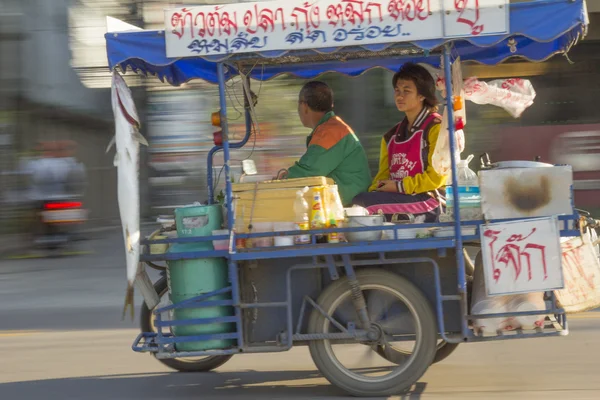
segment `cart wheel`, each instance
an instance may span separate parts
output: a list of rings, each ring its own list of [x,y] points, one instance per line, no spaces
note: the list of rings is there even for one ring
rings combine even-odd
[[[449,343],[443,340],[438,343],[436,353],[434,358],[433,363],[437,363],[443,361],[453,353],[457,348],[459,344],[457,343]]]
[[[443,340],[439,340],[437,344],[436,351],[432,364],[440,362],[444,360],[448,357],[455,351],[458,346],[458,343],[449,343]],[[407,357],[407,352],[395,349],[387,349],[383,346],[377,346],[376,352],[382,357],[391,362],[398,364],[402,362]]]
[[[219,367],[228,361],[233,355],[225,355],[221,356],[193,357],[186,358],[166,359],[156,359],[170,368],[182,372],[207,372]],[[140,315],[141,332],[154,332],[155,328],[153,324],[154,318],[152,312],[148,308],[145,302],[143,302]],[[153,285],[161,300],[168,292],[167,280],[164,276]]]
[[[353,395],[370,397],[395,395],[407,390],[422,376],[432,363],[436,350],[437,332],[435,318],[428,301],[416,286],[404,278],[390,272],[376,269],[358,271],[357,279],[366,301],[369,318],[374,329],[382,333],[374,342],[322,340],[311,341],[309,347],[311,355],[318,369],[331,383]],[[353,326],[360,327],[359,319],[353,305],[351,291],[346,277],[333,283],[326,288],[318,299],[318,303],[324,312],[344,327],[349,328]],[[339,333],[339,329],[317,310],[313,310],[309,322],[309,332],[314,334]],[[411,342],[414,346],[400,359],[399,352],[395,351],[398,342],[404,346]],[[397,357],[391,362],[376,355],[379,347],[389,358],[395,352]],[[369,360],[379,362],[378,366],[370,367],[363,365]],[[347,366],[345,362],[354,363],[354,367]]]

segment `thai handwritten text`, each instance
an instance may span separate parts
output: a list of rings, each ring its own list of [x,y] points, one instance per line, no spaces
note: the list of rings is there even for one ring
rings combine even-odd
[[[262,6],[258,4],[239,12],[233,11],[226,5],[216,6],[210,11],[206,11],[207,7],[197,8],[183,8],[171,13],[169,30],[181,40],[230,36],[235,36],[242,31],[252,35],[260,32],[265,34],[289,30],[297,32],[305,31],[310,34],[312,30],[321,28],[323,23],[335,28],[358,29],[379,28],[387,38],[396,36],[377,26],[387,17],[397,22],[424,21],[432,15],[430,0],[392,0],[386,1],[340,0],[335,4],[331,4],[324,9],[319,7],[317,3],[307,1],[291,9]]]
[[[567,291],[578,301],[587,298],[587,294],[596,291],[596,277],[592,269],[586,269],[586,262],[587,260],[585,252],[587,247],[574,244],[570,241],[561,245],[563,266],[566,276],[571,277],[565,281]]]
[[[424,21],[431,15],[431,0],[391,0],[388,5],[388,11],[394,20],[409,21],[419,20]]]
[[[294,32],[290,34],[286,37],[285,41],[291,45],[304,43],[305,39],[313,43],[319,42],[322,43],[327,43],[327,33],[321,30],[316,30],[306,35],[304,32]]]
[[[205,55],[226,53],[230,53],[242,50],[251,49],[263,49],[267,44],[268,38],[255,36],[250,37],[245,33],[240,33],[237,37],[232,40],[228,39],[213,39],[209,40],[205,39],[198,39],[194,40],[189,44],[188,49],[193,52],[199,55]]]
[[[473,35],[479,35],[484,29],[484,25],[479,23],[480,17],[480,13],[479,0],[455,0],[454,3],[455,8],[459,13],[457,20],[458,24],[459,23],[465,24],[469,26]]]
[[[506,32],[508,18],[500,18],[503,11],[505,16],[509,9],[503,6],[504,0],[450,0],[281,0],[277,1],[184,7],[169,10],[165,16],[165,33],[167,56],[171,58],[187,56],[200,50],[203,55],[209,48],[224,50],[225,46],[231,51],[231,43],[239,43],[240,34],[247,34],[246,41],[258,36],[259,41],[252,44],[248,51],[259,43],[263,43],[263,36],[270,37],[269,44],[262,51],[306,48],[314,45],[320,48],[332,46],[339,47],[359,43],[376,45],[407,41],[409,35],[411,41],[499,33]],[[238,48],[245,50],[245,43]]]
[[[409,35],[407,34],[403,34],[401,30],[401,24],[399,24],[394,27],[388,25],[383,29],[377,26],[373,26],[366,28],[353,28],[348,30],[341,28],[336,30],[333,34],[333,40],[337,42],[342,42],[351,39],[355,41],[361,41],[367,39],[375,39],[382,36],[384,37],[393,38],[401,35]]]
[[[254,10],[247,10],[243,18],[243,22],[247,32],[254,35],[260,28],[266,33],[275,31],[275,23],[277,22],[281,25],[281,29],[285,32],[286,27],[283,8],[278,8],[274,10],[264,7],[266,8],[259,9],[258,5],[254,5]]]
[[[237,13],[233,12],[231,15],[228,11],[220,12],[219,7],[215,7],[215,11],[207,13],[201,11],[194,15],[190,9],[183,8],[180,13],[174,13],[171,18],[172,33],[176,35],[181,39],[185,35],[191,38],[219,35],[234,35],[238,33]]]
[[[305,29],[309,34],[312,29],[316,29],[320,27],[320,9],[318,6],[305,2],[302,6],[294,8],[291,13],[291,17],[294,18],[294,22],[291,23],[297,30],[301,30]],[[304,23],[299,20],[303,17]]]
[[[373,24],[375,12],[377,17],[376,22],[383,22],[382,4],[377,2],[370,2],[366,3],[360,0],[343,0],[338,4],[329,6],[326,11],[327,20],[329,24],[335,27],[339,25],[344,28],[346,24],[359,25],[366,23]]]
[[[527,276],[526,280],[531,281],[533,277],[534,269],[534,265],[541,265],[543,277],[543,281],[548,278],[548,269],[546,263],[546,247],[528,239],[536,232],[537,228],[532,228],[531,232],[525,236],[516,234],[511,236],[498,248],[497,242],[502,231],[488,229],[484,232],[484,236],[490,239],[489,246],[491,257],[493,274],[493,278],[497,283],[500,279],[503,273],[500,264],[504,264],[505,268],[513,269],[513,278],[515,282],[520,278],[524,265],[522,261],[526,260]],[[534,258],[535,254],[539,256]]]

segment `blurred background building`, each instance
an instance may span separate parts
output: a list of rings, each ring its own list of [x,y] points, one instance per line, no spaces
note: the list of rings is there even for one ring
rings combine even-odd
[[[173,6],[224,3],[232,1],[82,0],[1,0],[0,5],[0,207],[1,229],[10,231],[23,229],[18,219],[24,184],[18,168],[31,154],[39,140],[70,139],[78,143],[77,159],[85,163],[88,179],[85,203],[90,210],[90,226],[117,225],[116,170],[112,164],[113,154],[104,153],[114,131],[110,98],[110,79],[104,47],[105,17],[111,16],[145,29],[162,29],[163,9]],[[464,155],[488,152],[493,160],[532,159],[539,155],[543,161],[572,164],[576,172],[576,204],[581,207],[600,210],[600,113],[597,106],[600,89],[600,0],[588,0],[591,23],[588,38],[570,52],[568,57],[558,57],[545,64],[511,63],[496,67],[468,66],[465,71],[482,79],[501,77],[530,78],[537,93],[536,103],[517,120],[500,108],[468,104],[467,148]],[[201,82],[190,82],[179,88],[172,88],[154,79],[142,79],[128,72],[125,77],[133,91],[143,124],[143,133],[150,141],[150,147],[143,150],[141,177],[143,215],[148,219],[165,212],[165,207],[206,200],[206,174],[213,173],[221,186],[224,182],[218,159],[214,171],[206,171],[206,154],[213,144],[210,114],[218,109],[217,87]],[[258,95],[258,133],[243,151],[234,152],[233,158],[239,161],[251,156],[257,163],[260,175],[273,176],[281,168],[289,166],[303,152],[308,131],[300,125],[296,113],[297,93],[303,82],[292,77],[280,77],[265,83],[252,82],[253,89]],[[377,167],[380,135],[402,117],[395,109],[391,87],[391,71],[374,70],[358,78],[325,75],[321,79],[332,85],[336,94],[336,110],[357,132],[368,152],[373,170]],[[234,138],[242,138],[244,131],[242,89],[237,81],[228,86]]]

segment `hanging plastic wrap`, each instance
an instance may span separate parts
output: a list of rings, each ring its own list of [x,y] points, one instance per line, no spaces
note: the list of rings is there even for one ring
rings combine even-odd
[[[460,154],[464,151],[465,145],[465,139],[463,129],[467,120],[465,106],[465,92],[462,84],[463,80],[460,59],[457,59],[452,65],[453,99],[454,119],[459,122],[455,127],[455,138],[456,142],[455,153],[457,161],[460,160]],[[445,107],[442,117],[442,121],[439,135],[432,159],[432,166],[437,173],[441,175],[450,176],[451,168],[451,162],[448,126],[448,108]],[[443,74],[443,69],[437,71],[437,79],[436,86],[445,98],[445,82]]]
[[[532,105],[536,96],[536,93],[530,81],[525,79],[515,78],[500,80],[495,80],[486,83],[473,78],[469,78],[464,82],[465,98],[477,104],[491,104],[503,108],[515,118],[518,118],[526,109]]]
[[[442,121],[439,135],[432,159],[432,166],[437,173],[441,175],[450,176],[451,170],[451,161],[449,137],[448,126],[447,108],[446,107],[442,117]],[[465,139],[463,130],[461,129],[455,131],[456,147],[456,152],[457,162],[460,158],[460,154],[465,149]]]
[[[463,79],[460,57],[452,64],[453,98],[453,103],[455,127],[456,149],[456,159],[460,161],[460,155],[465,147],[465,136],[463,130],[467,122],[465,101],[469,100],[477,104],[489,104],[503,108],[515,118],[519,117],[526,109],[532,105],[536,95],[534,88],[529,80],[517,78],[490,81],[486,83],[474,78]],[[450,176],[451,166],[447,113],[447,106],[444,111],[439,137],[433,157],[432,166],[436,172],[442,175]],[[445,79],[442,59],[442,69],[430,70],[436,79],[436,87],[444,98],[446,97]]]

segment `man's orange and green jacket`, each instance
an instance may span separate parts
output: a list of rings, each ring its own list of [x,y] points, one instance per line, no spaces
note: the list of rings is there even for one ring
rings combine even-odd
[[[371,182],[371,175],[365,150],[351,128],[332,112],[328,112],[319,122],[307,139],[307,151],[288,171],[288,178],[297,178],[317,176],[327,176],[336,182],[341,199],[344,206],[351,205],[352,200],[356,195],[367,191]]]

